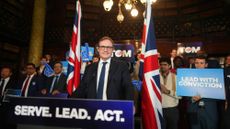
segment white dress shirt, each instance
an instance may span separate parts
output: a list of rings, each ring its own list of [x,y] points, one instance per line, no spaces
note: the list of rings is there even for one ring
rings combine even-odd
[[[5,95],[4,94],[4,93],[6,86],[10,79],[10,77],[5,78],[7,79],[3,79],[5,80],[4,83],[4,87],[3,85],[1,96]],[[2,83],[3,77],[0,84],[1,87]]]
[[[30,78],[28,82],[27,86],[25,90],[25,97],[27,97],[29,86],[33,77],[35,74],[31,74],[33,75],[30,75]],[[21,88],[21,93],[25,85],[26,81],[29,76],[26,76],[28,77],[24,80],[22,90]]]

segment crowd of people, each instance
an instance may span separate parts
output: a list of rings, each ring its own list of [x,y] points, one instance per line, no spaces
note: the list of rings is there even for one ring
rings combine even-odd
[[[178,55],[176,49],[173,49],[169,55],[165,57],[159,57],[160,74],[160,78],[162,98],[162,105],[165,124],[166,129],[228,129],[230,126],[230,114],[229,101],[230,93],[229,95],[230,85],[229,75],[230,73],[230,55],[226,55],[224,68],[220,66],[218,59],[208,57],[208,55],[203,51],[198,51],[197,54],[189,57],[185,57]],[[218,68],[223,68],[224,70],[225,88],[226,96],[226,100],[220,100],[207,98],[203,98],[199,95],[188,97],[176,96],[176,87],[177,69],[179,68],[191,68],[195,69]],[[134,71],[131,75],[133,79],[138,78],[139,65],[139,61],[137,59]],[[140,53],[137,53],[138,58]]]
[[[213,68],[221,68],[217,60],[207,60],[207,55],[203,51],[199,51],[196,56],[187,58],[187,62],[182,56],[178,56],[176,51],[174,48],[168,57],[159,57],[160,74],[160,78],[162,97],[162,103],[165,126],[168,129],[220,129],[218,128],[227,129],[230,125],[230,110],[229,105],[230,101],[230,97],[229,93],[230,89],[230,82],[226,79],[230,76],[225,74],[226,96],[226,101],[223,101],[212,99],[203,98],[199,95],[191,97],[182,97],[176,95],[176,77],[178,68],[194,68],[198,69]],[[84,75],[78,88],[75,92],[72,97],[108,100],[110,99],[115,100],[134,100],[136,114],[140,113],[140,92],[135,89],[132,85],[131,80],[139,80],[140,76],[138,75],[140,63],[140,52],[137,52],[135,62],[132,66],[133,71],[129,69],[127,63],[111,58],[112,53],[114,49],[113,40],[109,37],[102,37],[96,47],[99,56],[95,56],[92,62],[84,63],[81,71]],[[17,89],[21,90],[21,96],[25,97],[34,96],[44,97],[57,96],[63,93],[67,93],[67,78],[63,71],[63,64],[59,61],[53,61],[50,55],[48,54],[41,58],[40,64],[37,68],[34,63],[28,63],[26,64],[21,76],[14,78],[12,68],[9,66],[3,66],[1,69],[0,92],[1,96],[1,102],[6,89]],[[46,62],[52,67],[54,72],[51,76],[47,77],[44,72]],[[227,74],[230,69],[230,54],[226,57],[225,70]],[[1,108],[1,114],[4,114],[6,108]]]

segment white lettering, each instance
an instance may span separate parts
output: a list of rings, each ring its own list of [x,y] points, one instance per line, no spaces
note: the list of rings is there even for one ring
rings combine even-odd
[[[114,50],[112,54],[112,57],[115,57],[113,56],[118,57],[132,57],[132,50]]]
[[[126,120],[120,116],[123,114],[123,111],[119,110],[113,110],[115,111],[111,110],[105,110],[103,113],[103,111],[99,109],[100,110],[97,110],[94,120],[109,121],[113,121],[115,119],[116,122],[123,122]]]
[[[56,115],[54,115],[58,118],[62,118],[71,119],[73,118],[78,119],[86,119],[90,120],[90,116],[88,116],[88,113],[86,109],[82,109],[82,108],[79,109],[73,108],[74,109],[66,108],[59,109],[57,106],[56,111]]]
[[[99,109],[98,111],[97,109],[97,112],[95,116],[94,120],[99,120],[104,121],[103,111]]]
[[[15,115],[30,116],[36,116],[41,117],[39,116],[44,117],[52,117],[52,114],[50,114],[49,109],[49,107],[40,106],[42,107],[34,106],[24,106],[16,105],[15,108]]]
[[[106,110],[104,113],[104,117],[106,121],[112,121],[114,118],[113,114],[114,116],[114,114],[112,110]]]
[[[20,105],[16,105],[15,108],[15,113],[14,111],[15,115],[20,115],[21,113],[21,106]]]

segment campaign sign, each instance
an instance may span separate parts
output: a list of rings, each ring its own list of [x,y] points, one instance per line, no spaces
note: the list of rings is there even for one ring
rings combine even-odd
[[[10,100],[10,106],[9,110],[10,110],[9,118],[10,122],[13,122],[19,124],[45,125],[61,127],[73,127],[80,128],[101,129],[134,129],[133,110],[133,101],[112,101],[90,100],[67,99],[47,98],[22,98],[24,97],[16,98],[12,97]]]
[[[199,95],[203,98],[223,99],[225,99],[225,91],[224,78],[223,69],[177,69],[177,79],[176,90],[177,96],[194,96]]]
[[[112,57],[116,57],[126,61],[130,62],[134,61],[134,46],[130,44],[126,45],[128,44],[114,44],[114,50],[112,54]]]
[[[86,44],[85,42],[85,46],[81,46],[81,57],[83,62],[87,62],[92,60],[94,53],[94,48],[93,47],[89,47],[87,42]]]
[[[177,53],[178,55],[191,56],[195,56],[198,51],[201,50],[203,43],[201,42],[190,42],[185,43],[177,43],[177,48],[178,46]]]

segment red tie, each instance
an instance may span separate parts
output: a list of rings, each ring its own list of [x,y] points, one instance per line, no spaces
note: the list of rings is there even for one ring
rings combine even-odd
[[[30,76],[29,74],[25,81],[25,83],[22,88],[23,88],[22,91],[21,96],[25,96],[25,92],[28,86],[29,80],[30,80]]]

